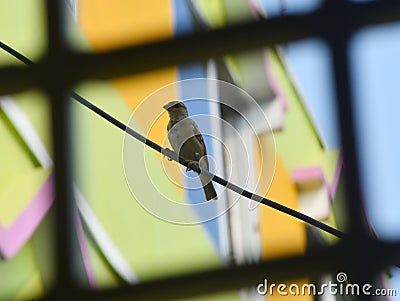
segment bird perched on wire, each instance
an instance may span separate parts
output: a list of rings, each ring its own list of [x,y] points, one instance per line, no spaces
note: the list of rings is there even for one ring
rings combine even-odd
[[[173,149],[177,155],[188,162],[188,168],[192,164],[197,164],[201,169],[209,171],[209,163],[207,157],[206,145],[205,144],[201,133],[196,123],[192,119],[188,117],[188,111],[183,102],[177,101],[171,101],[162,107],[169,113],[170,120],[167,126],[168,136],[169,141]],[[217,195],[210,177],[208,177],[204,174],[199,174],[199,176],[207,201],[213,199],[217,199]]]

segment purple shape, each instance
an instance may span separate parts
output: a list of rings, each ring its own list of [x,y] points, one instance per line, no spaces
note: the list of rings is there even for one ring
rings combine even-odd
[[[19,216],[14,221],[11,226],[7,228],[0,224],[0,251],[3,255],[5,259],[9,259],[13,257],[31,236],[46,214],[54,201],[54,172],[52,172],[39,190]]]

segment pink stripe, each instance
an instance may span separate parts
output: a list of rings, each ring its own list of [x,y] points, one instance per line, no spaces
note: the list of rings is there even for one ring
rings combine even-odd
[[[90,287],[93,288],[98,288],[97,284],[92,263],[90,259],[89,253],[86,241],[84,232],[79,214],[78,210],[76,208],[75,210],[75,221],[77,236],[80,248],[83,261],[88,279]]]
[[[0,224],[0,251],[5,259],[11,259],[30,238],[50,208],[54,200],[54,181],[55,179],[54,172],[52,172],[32,199],[27,206],[10,227],[6,228]],[[78,212],[76,212],[76,229],[83,260],[89,281],[90,286],[93,288],[97,287],[97,286],[86,243],[82,226]]]
[[[7,259],[12,258],[26,242],[31,236],[46,214],[54,201],[54,172],[52,172],[28,205],[8,229],[0,225],[0,250],[6,260]]]
[[[295,169],[292,173],[292,180],[297,183],[309,180],[318,179],[322,179],[324,176],[321,167],[317,166],[310,166],[308,167]]]
[[[272,89],[278,97],[278,98],[281,103],[283,110],[286,110],[288,106],[288,102],[285,94],[283,90],[275,76],[270,64],[269,60],[268,53],[269,52],[265,51],[264,58],[264,64],[268,78],[269,84],[270,84]]]
[[[332,182],[332,184],[329,183],[321,167],[319,166],[313,166],[302,168],[295,169],[292,173],[292,180],[297,183],[309,180],[317,179],[322,181],[323,185],[327,188],[329,200],[330,198],[331,202],[335,197],[342,168],[343,162],[341,152],[338,158],[336,167]]]

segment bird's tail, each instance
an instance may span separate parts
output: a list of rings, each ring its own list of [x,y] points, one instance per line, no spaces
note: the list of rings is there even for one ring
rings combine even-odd
[[[207,201],[214,199],[215,201],[217,198],[217,194],[213,185],[212,178],[212,177],[207,174],[203,173],[198,176],[200,176],[200,180],[202,184],[205,195]],[[200,162],[200,167],[204,170],[208,170],[209,169],[207,157],[203,157],[206,159],[201,161]]]
[[[212,181],[205,186],[203,188],[207,201],[214,199],[215,201],[218,197],[214,187]]]
[[[210,182],[209,182],[205,185],[203,185],[203,188],[205,195],[207,201],[214,199],[215,201],[218,197],[213,184],[211,180]]]

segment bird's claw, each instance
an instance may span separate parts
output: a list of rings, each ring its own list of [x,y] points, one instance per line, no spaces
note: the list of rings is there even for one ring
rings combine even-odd
[[[187,161],[187,165],[186,172],[193,170],[193,166],[197,166],[197,162],[195,161]]]

